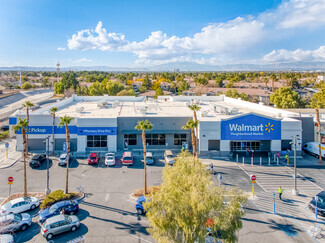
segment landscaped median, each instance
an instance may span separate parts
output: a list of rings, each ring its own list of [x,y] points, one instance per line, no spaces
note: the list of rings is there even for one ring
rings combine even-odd
[[[138,189],[134,190],[132,194],[131,193],[131,197],[136,198],[136,199],[139,198],[139,197],[144,195],[144,188],[140,188],[142,189]],[[149,195],[159,191],[161,187],[162,186],[150,186],[148,187],[147,188],[147,194]]]

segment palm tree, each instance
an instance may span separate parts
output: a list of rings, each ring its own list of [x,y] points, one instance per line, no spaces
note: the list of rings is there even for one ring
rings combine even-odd
[[[194,105],[189,106],[190,110],[192,110],[194,113],[194,122],[195,122],[199,121],[197,119],[197,113],[195,113],[201,109],[201,107],[198,107],[200,106],[194,104]],[[196,141],[196,157],[198,157],[198,150],[199,152],[198,145],[199,141],[198,140],[198,127],[196,127],[195,131],[196,137],[195,135]]]
[[[73,119],[72,117],[66,115],[62,117],[60,117],[60,121],[58,125],[58,126],[63,127],[64,125],[66,130],[66,134],[67,152],[66,156],[67,154],[66,173],[66,185],[65,192],[67,195],[68,191],[68,184],[69,162],[70,145],[70,141],[69,128],[68,126]]]
[[[29,109],[30,109],[35,105],[32,102],[28,101],[26,101],[23,105],[23,107],[26,107],[27,123],[27,127],[26,131],[27,135],[26,138],[27,136],[26,144],[27,152],[25,153],[28,153],[28,141],[29,125]]]
[[[153,124],[147,120],[141,120],[143,121],[138,121],[137,126],[136,124],[135,129],[142,131],[142,139],[144,154],[144,193],[146,196],[147,192],[147,184],[146,167],[146,137],[145,132],[148,131],[152,130],[153,126]]]
[[[198,127],[199,121],[193,121],[192,117],[187,123],[186,125],[182,126],[182,129],[191,130],[192,143],[193,153],[194,158],[195,156],[195,147],[196,149],[195,143],[196,139],[195,141],[194,130],[194,129]]]
[[[54,133],[55,127],[55,117],[56,113],[58,110],[58,108],[56,107],[52,107],[50,110],[50,114],[51,114],[53,118],[52,121],[53,119],[52,130],[52,147],[53,145],[52,151],[52,155],[54,155],[55,143]]]
[[[24,170],[24,197],[27,197],[27,180],[26,165],[27,147],[26,130],[28,127],[28,122],[26,118],[25,117],[23,121],[20,117],[18,123],[12,128],[14,129],[16,133],[21,130],[22,131],[23,145],[23,152]]]

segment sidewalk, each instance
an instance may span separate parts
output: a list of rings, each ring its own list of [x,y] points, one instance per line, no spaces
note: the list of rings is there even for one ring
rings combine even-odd
[[[1,141],[0,144],[0,169],[4,169],[9,167],[15,164],[21,157],[22,153],[16,151],[16,138],[14,137]],[[8,159],[6,159],[6,154],[5,143],[8,142],[9,142],[8,156]]]

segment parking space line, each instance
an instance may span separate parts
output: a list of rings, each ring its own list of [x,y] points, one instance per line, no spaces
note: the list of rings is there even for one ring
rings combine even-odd
[[[139,239],[146,242],[152,243],[153,242],[142,238],[135,235],[129,235],[135,238]]]
[[[256,185],[257,183],[266,193],[267,191],[260,183],[256,181]],[[248,172],[243,168],[241,167],[243,166],[239,166],[249,177],[250,179],[250,174],[248,174]]]
[[[303,176],[299,173],[297,173],[297,179],[298,177],[298,176],[304,179],[305,180],[309,181],[310,182],[314,185],[322,190],[325,190],[323,188],[313,182],[309,179]],[[292,168],[288,167],[293,173],[294,171]]]

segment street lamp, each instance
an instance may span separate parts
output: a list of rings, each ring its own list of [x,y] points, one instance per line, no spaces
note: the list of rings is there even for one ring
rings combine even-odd
[[[45,141],[42,142],[46,145],[47,159],[47,181],[46,185],[45,194],[48,195],[51,191],[49,187],[49,142],[50,136],[47,136]],[[53,142],[52,143],[53,145]]]
[[[302,143],[298,143],[296,142],[300,140],[299,137],[298,139],[299,135],[296,135],[292,137],[294,141],[289,144],[293,144],[294,148],[294,188],[292,190],[292,194],[296,196],[296,195],[300,194],[299,193],[297,189],[297,181],[296,176],[297,178],[296,174],[297,176],[296,169],[296,152],[297,144],[299,145]]]

